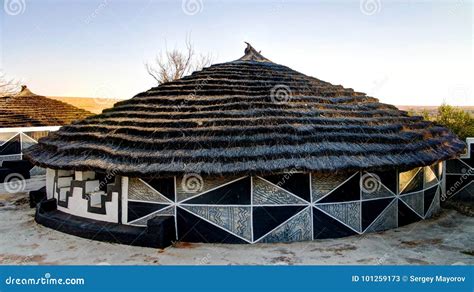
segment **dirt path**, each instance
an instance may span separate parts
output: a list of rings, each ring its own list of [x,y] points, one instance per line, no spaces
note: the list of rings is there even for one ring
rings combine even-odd
[[[453,210],[445,210],[438,218],[424,221],[386,232],[346,238],[284,244],[231,245],[217,244],[190,244],[182,243],[164,250],[136,247],[92,241],[61,233],[36,224],[33,217],[35,210],[28,208],[26,195],[0,195],[0,264],[44,264],[113,265],[120,264],[203,265],[209,264],[226,265],[248,264],[255,265],[294,265],[375,264],[391,265],[410,264],[431,264],[444,265],[459,264],[474,265],[474,218],[465,216]]]

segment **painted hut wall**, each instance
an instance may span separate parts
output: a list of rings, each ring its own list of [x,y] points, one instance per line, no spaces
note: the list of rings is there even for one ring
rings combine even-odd
[[[127,211],[128,205],[128,177],[122,177],[121,184],[122,182],[122,187],[121,206],[121,222],[127,222],[128,215]]]
[[[46,168],[46,188],[47,198],[50,199],[54,198],[54,184],[56,173],[56,171],[48,168],[47,170]]]
[[[21,160],[23,157],[23,151],[32,146],[37,144],[38,139],[42,137],[47,136],[49,132],[58,130],[60,127],[22,127],[18,128],[0,128],[0,166],[2,161],[15,160]]]
[[[47,192],[57,199],[58,205],[58,210],[65,213],[85,218],[102,221],[115,223],[119,223],[119,203],[120,191],[114,190],[112,184],[108,184],[106,192],[100,190],[101,182],[95,178],[94,172],[87,172],[60,170],[52,170],[48,169],[47,186]],[[121,178],[118,183],[121,185]]]
[[[123,182],[123,197],[122,222],[129,225],[146,227],[148,220],[158,216],[173,216],[177,225],[177,240],[204,242],[250,243],[265,242],[286,242],[338,237],[385,230],[409,224],[430,217],[439,210],[439,202],[442,190],[441,186],[443,181],[442,164],[422,167],[405,172],[394,171],[381,173],[356,172],[345,174],[289,173],[264,177],[255,176],[204,178],[200,181],[198,176],[167,179],[124,178],[128,187]]]
[[[466,140],[467,146],[466,153],[460,156],[459,158],[447,161],[446,164],[446,199],[463,200],[474,200],[474,138],[467,138]]]
[[[438,211],[443,182],[442,163],[403,172],[391,171],[387,172],[319,173],[305,173],[295,172],[269,176],[205,177],[194,175],[155,179],[120,177],[114,182],[120,188],[114,189],[112,184],[108,185],[109,200],[105,202],[102,214],[89,206],[95,201],[90,195],[97,192],[100,183],[92,172],[77,172],[47,169],[47,193],[52,193],[58,201],[58,211],[94,220],[117,223],[146,228],[148,220],[161,216],[174,219],[176,230],[176,239],[191,242],[259,243],[302,241],[325,238],[333,238],[386,230],[409,224],[430,217]]]

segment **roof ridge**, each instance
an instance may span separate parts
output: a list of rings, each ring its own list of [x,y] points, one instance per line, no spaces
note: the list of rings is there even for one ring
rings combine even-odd
[[[254,49],[250,43],[246,42],[247,46],[244,52],[246,54],[240,58],[236,61],[253,61],[264,62],[268,62],[272,63],[272,61],[271,61],[259,53],[262,51],[258,51]]]

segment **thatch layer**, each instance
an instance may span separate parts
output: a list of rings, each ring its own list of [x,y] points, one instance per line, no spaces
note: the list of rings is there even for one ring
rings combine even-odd
[[[69,124],[74,121],[83,119],[93,114],[89,112],[69,104],[32,93],[25,85],[20,93],[10,96],[0,97],[0,128],[23,127],[52,126],[60,126]]]
[[[347,171],[366,169],[406,168],[427,165],[454,157],[463,150],[464,144],[447,129],[417,117],[409,117],[407,113],[359,92],[310,77],[284,66],[273,63],[249,47],[245,56],[236,61],[211,66],[184,78],[153,88],[85,120],[65,127],[41,140],[37,146],[29,148],[27,155],[37,165],[54,168],[104,171],[114,169],[115,173],[127,175],[162,176],[175,175],[190,172],[212,175],[237,174],[263,174],[293,170],[306,171]]]

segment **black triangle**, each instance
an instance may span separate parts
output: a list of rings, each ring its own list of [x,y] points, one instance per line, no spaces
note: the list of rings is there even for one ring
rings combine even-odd
[[[251,182],[250,177],[246,177],[237,181],[218,188],[185,202],[187,204],[203,204],[226,205],[250,205],[251,201]]]
[[[175,178],[172,177],[168,178],[148,179],[143,179],[144,181],[157,191],[169,199],[174,202],[175,200],[174,195],[175,197],[174,183],[174,179]]]
[[[395,194],[396,194],[397,188],[397,171],[385,171],[383,172],[370,172],[372,173],[379,177],[382,184]]]
[[[19,154],[21,153],[21,149],[20,136],[18,133],[16,136],[12,138],[7,142],[1,146],[0,147],[0,155],[10,155]]]
[[[157,204],[141,202],[128,201],[128,220],[129,222],[142,217],[166,207],[170,206],[169,205],[161,204]]]
[[[266,234],[293,216],[306,207],[307,206],[270,206],[266,207],[253,207],[253,234],[255,240]]]
[[[436,185],[424,191],[424,214],[425,216],[428,211],[428,210],[432,203],[438,189],[438,186]]]
[[[241,244],[247,242],[240,238],[235,236],[220,228],[198,217],[183,209],[177,207],[177,221],[178,237],[180,241],[189,242],[218,243],[237,243]]]
[[[358,173],[351,178],[343,184],[338,187],[334,190],[328,195],[317,203],[327,203],[338,202],[353,201],[360,200],[360,179]]]
[[[321,211],[316,208],[313,208],[313,229],[314,239],[335,238],[348,236],[358,234],[351,229],[330,216]]]
[[[450,160],[446,162],[446,171],[447,173],[458,174],[464,174],[468,171],[470,167],[469,166],[465,164],[469,160],[465,159],[461,159],[460,158],[456,159]]]
[[[407,225],[418,221],[422,219],[413,211],[408,207],[406,205],[402,200],[398,200],[398,225],[399,227]]]
[[[422,168],[418,171],[414,178],[412,179],[401,193],[402,194],[410,193],[420,191],[423,189],[424,173],[424,169]]]
[[[395,198],[387,198],[383,199],[377,199],[373,200],[365,201],[362,202],[362,230],[364,230],[378,217],[393,200]]]
[[[311,200],[310,195],[310,181],[309,174],[301,173],[286,173],[288,174],[275,175],[263,176],[263,178],[284,189],[299,197],[308,202]]]

